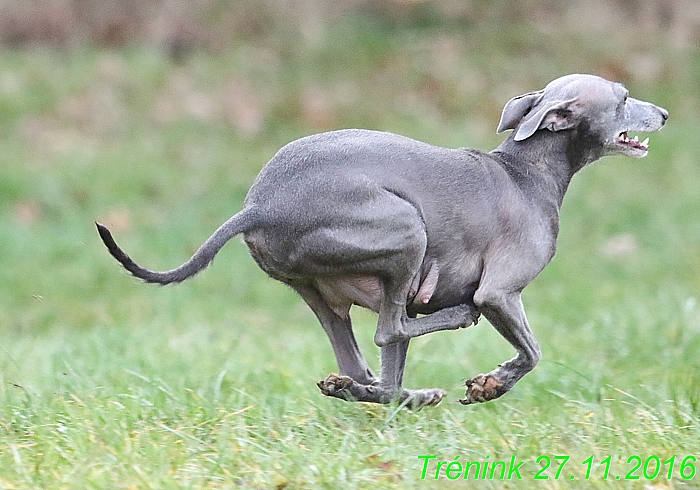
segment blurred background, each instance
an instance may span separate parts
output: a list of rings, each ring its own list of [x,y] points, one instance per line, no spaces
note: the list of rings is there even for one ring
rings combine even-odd
[[[108,0],[0,0],[0,401],[0,487],[51,488],[73,482],[76,488],[181,487],[192,478],[254,488],[323,488],[352,488],[344,478],[364,474],[371,488],[385,487],[387,473],[400,489],[418,478],[416,454],[526,459],[545,454],[570,454],[580,462],[590,455],[697,455],[700,399],[700,4],[697,0]],[[650,152],[643,160],[612,156],[581,171],[573,180],[563,205],[557,257],[523,293],[528,317],[544,353],[540,365],[500,401],[466,409],[452,401],[464,395],[464,380],[511,358],[514,350],[484,321],[464,331],[440,333],[413,340],[407,362],[405,386],[447,388],[449,396],[438,409],[412,413],[342,403],[320,395],[314,382],[337,369],[332,351],[312,312],[295,293],[260,272],[238,237],[222,250],[210,269],[178,287],[144,286],[124,272],[105,250],[92,223],[97,219],[111,228],[118,243],[140,264],[158,270],[181,265],[220,224],[240,210],[246,193],[262,166],[287,142],[315,132],[350,127],[386,130],[441,146],[493,149],[506,137],[495,133],[503,105],[513,96],[540,89],[559,75],[593,73],[626,84],[634,97],[665,107],[671,116],[663,132],[650,134]],[[376,371],[375,315],[358,309],[352,311],[358,342]],[[149,484],[137,465],[151,470]]]
[[[620,321],[634,323],[654,304],[665,304],[670,310],[696,319],[695,300],[700,282],[700,212],[698,131],[700,108],[700,4],[696,0],[524,1],[448,0],[437,2],[414,0],[191,0],[0,0],[0,335],[22,335],[111,324],[134,329],[147,322],[178,330],[201,324],[213,329],[241,324],[241,339],[292,318],[317,339],[315,319],[297,297],[258,270],[242,245],[229,246],[194,286],[162,289],[138,285],[121,271],[102,247],[91,222],[99,219],[111,227],[119,243],[138,261],[151,268],[169,269],[183,262],[219,224],[239,210],[246,191],[265,162],[285,143],[310,133],[346,127],[388,130],[442,146],[492,149],[504,138],[494,133],[503,106],[513,96],[544,87],[550,80],[570,72],[593,73],[626,84],[634,96],[667,108],[672,116],[663,132],[651,135],[651,154],[644,160],[610,158],[576,176],[564,205],[558,257],[525,294],[531,317],[555,355],[561,332],[585,345],[592,334]],[[617,345],[629,345],[630,330],[619,329]],[[372,321],[369,317],[362,342],[371,347]],[[598,344],[589,344],[589,355],[604,354]],[[674,333],[675,323],[655,318]],[[281,349],[296,344],[280,336]],[[334,368],[330,352],[323,362]]]

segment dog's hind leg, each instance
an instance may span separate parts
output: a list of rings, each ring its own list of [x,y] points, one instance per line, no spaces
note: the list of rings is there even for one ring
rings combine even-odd
[[[343,318],[333,311],[318,291],[310,286],[293,286],[314,312],[319,320],[330,341],[335,354],[340,374],[351,378],[358,383],[364,385],[370,385],[377,380],[368,366],[360,351],[353,333],[350,317]]]
[[[413,338],[435,332],[449,330],[456,330],[462,328],[466,328],[477,323],[479,318],[480,314],[474,305],[466,304],[446,308],[419,318],[408,318],[405,322],[405,332],[411,338]]]
[[[354,337],[349,316],[350,300],[341,301],[339,296],[334,296],[326,283],[326,291],[334,300],[330,303],[320,291],[312,286],[293,286],[299,293],[315,313],[329,337],[337,359],[340,375],[332,374],[317,384],[323,394],[349,401],[360,401],[386,404],[394,401],[405,402],[410,408],[417,409],[430,405],[437,405],[445,395],[445,391],[438,389],[406,390],[401,387],[408,346],[411,339],[405,339],[381,347],[382,380],[375,378],[361,354]]]
[[[437,406],[447,393],[444,390],[435,388],[431,389],[407,390],[402,388],[402,380],[404,371],[407,352],[410,340],[408,339],[403,341],[398,342],[382,347],[381,352],[382,370],[381,387],[387,395],[391,393],[391,398],[402,403],[406,403],[409,408],[415,409],[419,409],[425,406]]]
[[[436,406],[446,394],[445,390],[437,389],[407,390],[402,388],[402,381],[410,339],[401,340],[381,347],[381,380],[375,380],[358,350],[351,330],[337,329],[337,324],[332,320],[343,318],[332,310],[317,291],[313,290],[299,291],[317,314],[328,334],[336,354],[341,375],[331,374],[317,384],[324,395],[351,401],[358,401],[385,404],[393,402],[405,403],[410,409],[419,409],[425,406]],[[363,382],[363,369],[368,373],[367,382]],[[357,371],[361,375],[352,375]],[[342,332],[343,337],[336,336]],[[350,325],[348,316],[347,325]],[[327,322],[330,316],[331,322]]]
[[[401,387],[407,351],[410,340],[405,340],[390,344],[381,348],[382,370],[382,378],[378,384],[368,385],[361,385],[348,376],[340,376],[332,374],[317,384],[324,394],[349,401],[358,401],[385,404],[393,402],[405,403],[407,407],[417,410],[427,406],[437,406],[447,393],[441,389],[430,389],[408,390]]]
[[[279,250],[276,255],[284,257],[288,275],[297,275],[300,279],[290,282],[315,312],[331,340],[341,373],[329,376],[317,384],[325,395],[352,401],[387,403],[397,400],[416,408],[439,403],[445,394],[443,390],[403,390],[401,384],[410,335],[403,329],[408,319],[406,304],[411,286],[424,258],[427,242],[424,223],[416,207],[390,191],[379,189],[370,193],[371,199],[365,205],[371,217],[359,216],[355,213],[337,218],[339,224],[320,221],[318,226],[306,231],[297,238],[291,251]],[[360,354],[353,336],[347,312],[353,303],[370,308],[378,313],[377,329],[374,340],[382,350],[382,379],[376,383]]]

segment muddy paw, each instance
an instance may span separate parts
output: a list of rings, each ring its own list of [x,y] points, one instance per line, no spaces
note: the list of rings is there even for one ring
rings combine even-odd
[[[464,324],[461,328],[466,328],[472,325],[477,325],[480,317],[479,311],[474,307],[470,305],[461,305],[463,310],[463,314],[465,319]]]
[[[334,374],[330,374],[325,379],[318,382],[317,385],[324,395],[348,400],[353,398],[348,389],[353,385],[354,381],[351,377]]]
[[[466,381],[467,390],[464,399],[459,400],[461,404],[465,405],[484,402],[500,397],[507,391],[504,387],[503,383],[496,378],[490,375],[480,375],[474,378]]]
[[[421,389],[419,390],[411,391],[406,406],[412,410],[418,411],[427,406],[437,406],[446,395],[446,391],[441,389]]]

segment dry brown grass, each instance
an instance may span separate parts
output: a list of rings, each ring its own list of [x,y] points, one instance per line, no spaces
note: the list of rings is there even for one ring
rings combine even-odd
[[[584,2],[572,1],[529,0],[524,2],[465,0],[444,0],[438,3],[419,0],[390,0],[378,2],[370,0],[246,0],[227,1],[211,0],[114,0],[107,2],[99,0],[0,0],[0,42],[12,45],[35,43],[68,46],[86,42],[115,46],[136,42],[156,43],[172,51],[176,56],[193,47],[217,50],[224,49],[233,41],[268,37],[295,38],[311,44],[322,42],[328,32],[339,19],[359,15],[369,16],[386,25],[425,25],[437,23],[453,24],[469,29],[476,25],[486,25],[506,29],[510,23],[531,23],[546,34],[556,29],[567,32],[616,31],[621,38],[631,38],[661,33],[676,45],[694,45],[700,41],[700,4],[695,0],[588,0]]]

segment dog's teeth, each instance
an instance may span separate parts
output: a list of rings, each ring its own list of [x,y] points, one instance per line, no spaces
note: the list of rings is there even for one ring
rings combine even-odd
[[[635,135],[634,140],[633,138],[634,142],[639,142],[638,136]]]
[[[644,147],[648,147],[649,142],[649,138],[648,137],[643,141],[642,140],[641,145]]]

